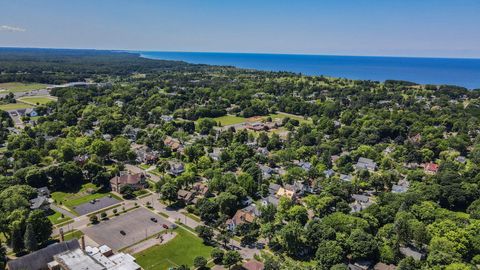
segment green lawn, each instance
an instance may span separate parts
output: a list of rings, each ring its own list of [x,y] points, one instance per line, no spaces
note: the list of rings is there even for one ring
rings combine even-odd
[[[297,120],[301,123],[312,123],[312,120],[310,119],[304,119],[304,117],[299,115],[292,115],[279,112],[275,114],[270,114],[269,116],[273,119],[282,119],[288,117],[292,119],[296,119]]]
[[[0,110],[8,111],[9,110],[23,109],[35,107],[33,105],[20,102],[16,102],[18,103],[12,103],[8,104],[0,105]]]
[[[23,97],[18,99],[18,101],[19,101],[31,104],[38,105],[45,104],[49,102],[55,101],[55,99],[49,97],[41,96],[33,96],[31,97]]]
[[[219,123],[223,126],[228,125],[239,124],[245,122],[247,119],[243,117],[240,117],[231,115],[228,115],[224,116],[218,117],[212,119]]]
[[[66,241],[71,240],[77,238],[75,239],[80,239],[80,237],[84,235],[82,231],[76,230],[75,231],[68,233],[64,235],[64,240]]]
[[[48,216],[48,218],[52,223],[53,224],[57,224],[62,223],[71,219],[71,218],[67,216],[61,217],[61,213],[55,211],[54,213]]]
[[[88,202],[92,200],[101,198],[110,195],[114,196],[116,199],[123,200],[109,193],[105,193],[99,192],[89,193],[88,190],[96,190],[97,188],[94,184],[88,183],[83,185],[81,189],[77,193],[62,192],[58,191],[51,194],[51,196],[57,204],[61,204],[65,206],[71,210],[75,214],[74,207]]]
[[[155,246],[134,255],[138,264],[146,270],[164,270],[174,266],[185,264],[191,267],[193,265],[193,261],[196,256],[202,256],[208,259],[210,256],[210,252],[214,248],[204,245],[200,238],[185,230],[179,227],[174,231],[177,233],[176,237],[165,244]]]
[[[29,92],[35,90],[44,89],[48,85],[36,83],[24,83],[12,82],[10,83],[0,83],[0,93],[17,92]]]

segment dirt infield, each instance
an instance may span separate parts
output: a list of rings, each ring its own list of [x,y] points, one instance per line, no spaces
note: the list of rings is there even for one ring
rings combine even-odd
[[[160,216],[144,208],[140,208],[105,221],[103,221],[99,224],[90,226],[82,230],[84,234],[85,234],[100,245],[105,244],[117,251],[124,248],[128,247],[164,230],[163,225],[164,223],[170,228],[172,223]],[[152,217],[156,218],[157,222],[150,221]],[[124,231],[126,235],[122,235],[120,231]]]

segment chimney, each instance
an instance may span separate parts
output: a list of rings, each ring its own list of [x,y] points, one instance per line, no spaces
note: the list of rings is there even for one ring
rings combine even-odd
[[[82,234],[80,241],[81,241],[80,246],[81,244],[81,249],[85,251],[85,238]]]
[[[60,242],[64,242],[64,233],[63,228],[60,228],[59,232],[60,234]]]

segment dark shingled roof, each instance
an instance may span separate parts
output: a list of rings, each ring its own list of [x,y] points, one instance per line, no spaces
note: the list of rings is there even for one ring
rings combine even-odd
[[[66,251],[73,250],[80,248],[77,238],[69,241],[61,242],[50,245],[44,248],[29,254],[14,260],[7,262],[7,269],[12,270],[47,270],[48,268],[47,264],[53,260],[53,256],[61,253]]]

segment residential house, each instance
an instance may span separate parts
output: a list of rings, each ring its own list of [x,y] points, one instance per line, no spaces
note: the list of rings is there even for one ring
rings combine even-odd
[[[400,180],[399,179],[398,183],[392,186],[392,193],[403,193],[407,191],[408,191],[410,185],[409,181],[405,178]]]
[[[270,183],[269,186],[269,194],[272,195],[276,195],[279,190],[282,187],[279,185],[274,183]]]
[[[375,171],[377,166],[377,165],[373,160],[366,158],[360,157],[355,167],[358,170],[367,170],[371,172]]]
[[[351,175],[340,174],[340,180],[348,182],[351,182],[353,180],[353,176]]]
[[[170,122],[174,120],[174,117],[169,115],[163,115],[162,114],[161,119],[166,122]]]
[[[223,153],[223,148],[215,147],[212,152],[208,154],[214,161],[219,161],[221,157],[222,151]]]
[[[294,192],[296,197],[300,197],[304,194],[306,190],[305,186],[302,182],[296,181],[292,184],[286,184],[284,188],[287,190],[292,191]]]
[[[371,201],[370,197],[365,195],[358,194],[354,194],[351,196],[354,201],[351,205],[350,203],[352,213],[359,212],[365,209],[374,203]]]
[[[266,196],[268,197],[263,198],[261,202],[262,206],[266,206],[270,204],[275,205],[273,206],[278,207],[279,203],[279,199],[276,197],[272,195]]]
[[[177,176],[184,172],[185,170],[184,164],[178,161],[169,161],[170,166],[169,173],[173,175]]]
[[[409,137],[409,141],[415,144],[417,144],[421,142],[422,138],[421,134],[419,133],[411,137]]]
[[[193,192],[181,189],[177,192],[177,199],[185,203],[186,204],[190,204],[193,200],[195,198],[195,194]]]
[[[260,216],[260,211],[256,208],[255,204],[252,204],[242,209],[238,210],[232,218],[227,220],[226,225],[227,225],[227,229],[233,231],[239,225],[247,223],[253,223],[256,217]]]
[[[74,161],[78,164],[80,165],[84,165],[88,160],[89,159],[89,155],[88,154],[84,154],[82,155],[78,155],[74,157]]]
[[[455,158],[455,162],[456,161],[463,164],[466,163],[466,157],[462,156],[459,156]]]
[[[131,186],[138,189],[142,189],[145,187],[146,183],[146,178],[144,174],[142,173],[131,174],[128,172],[123,171],[118,175],[113,177],[110,181],[112,191],[120,193],[122,187],[127,186]]]
[[[263,179],[269,179],[272,175],[274,171],[271,167],[264,165],[260,164],[259,166],[259,170],[260,169],[262,173]]]
[[[424,164],[424,171],[426,174],[430,174],[432,175],[437,173],[439,168],[439,165],[431,162],[429,163]]]
[[[399,249],[400,253],[406,257],[411,257],[414,259],[418,261],[424,259],[425,257],[425,253],[419,251],[411,247],[400,247]]]
[[[264,156],[268,156],[270,152],[269,151],[266,147],[258,147],[255,151],[260,154]]]
[[[294,190],[290,190],[283,187],[280,187],[276,194],[276,196],[280,198],[280,197],[284,197],[288,198],[292,200],[296,199],[296,194]]]
[[[33,199],[30,200],[30,208],[33,210],[38,210],[36,209],[47,211],[50,209],[50,201],[49,203],[50,192],[48,188],[47,187],[37,188],[37,197]]]
[[[324,170],[323,172],[325,176],[325,177],[329,178],[333,176],[334,174],[335,176],[335,171],[332,169],[327,169],[329,170]]]
[[[208,185],[202,182],[197,182],[193,185],[192,189],[195,193],[196,194],[201,196],[206,197],[210,195],[210,193]]]
[[[371,269],[372,265],[372,262],[368,261],[356,261],[358,262],[350,263],[348,265],[348,269],[351,270],[367,270]]]
[[[152,151],[148,146],[144,145],[141,145],[136,144],[132,145],[132,148],[136,155],[138,157],[136,158],[137,162],[148,164],[153,164],[157,162],[158,160],[158,152],[156,151]]]
[[[334,163],[341,157],[338,155],[332,155],[331,158],[330,157],[332,163]]]
[[[178,139],[173,138],[169,136],[167,136],[164,140],[164,144],[169,147],[172,151],[177,152],[182,152],[184,147],[183,146]]]

